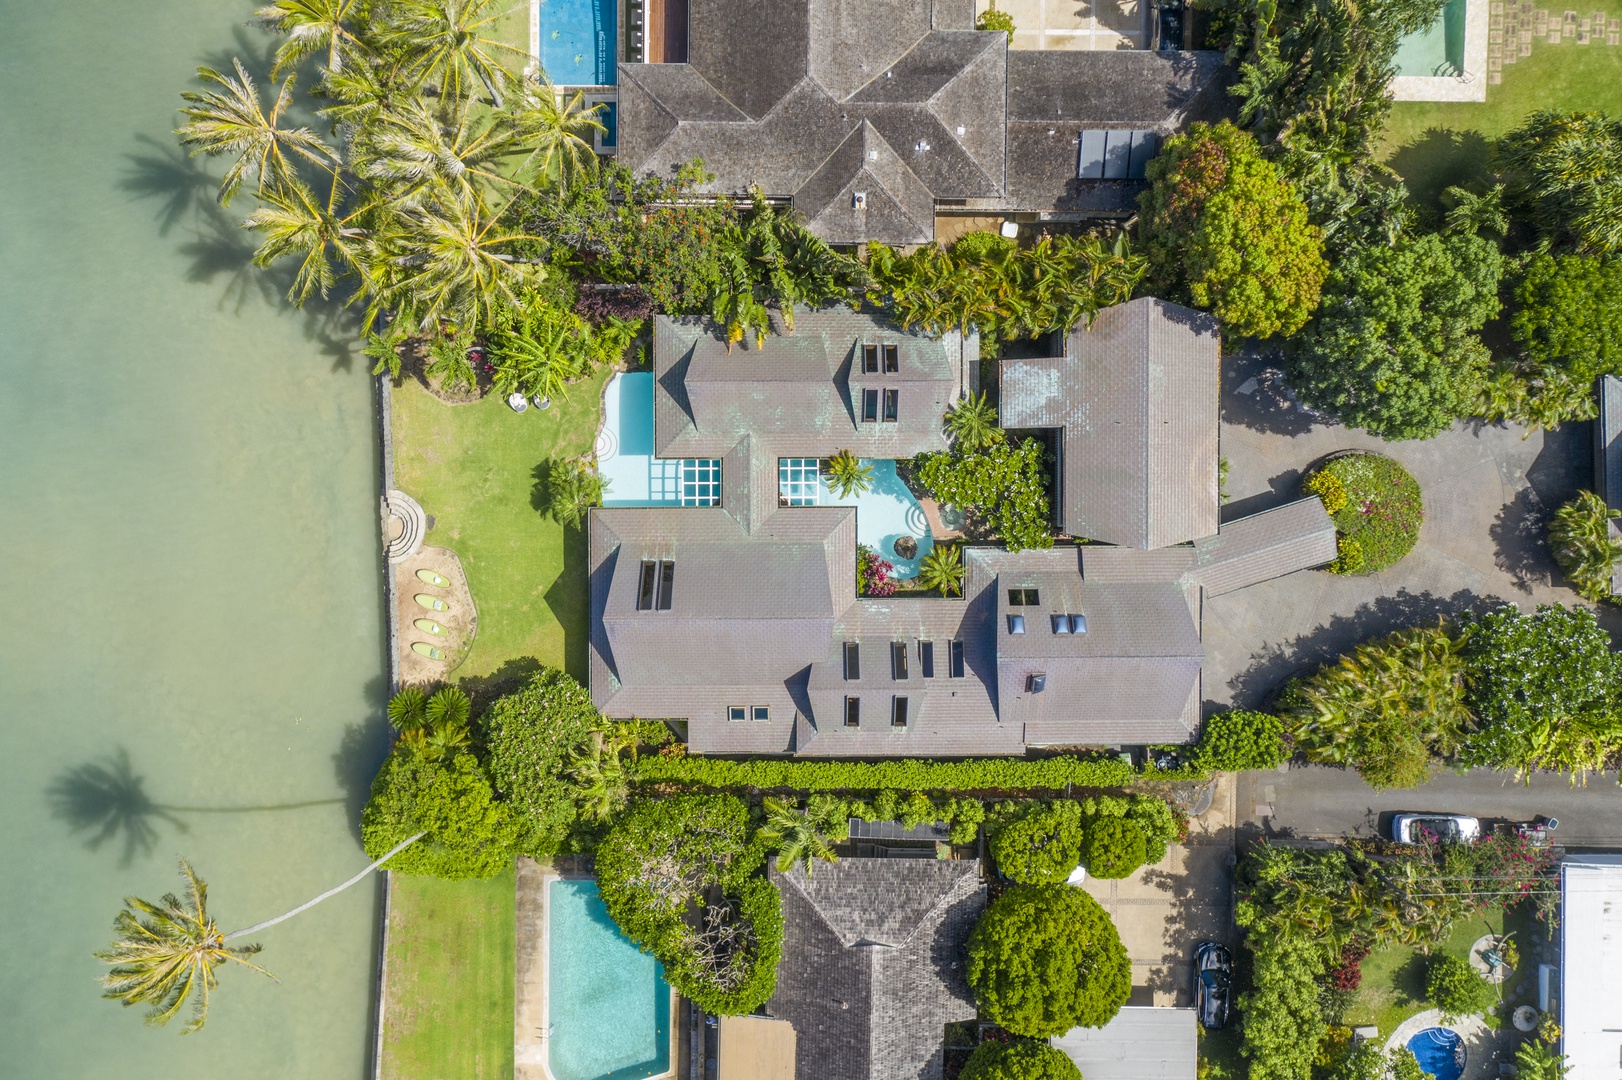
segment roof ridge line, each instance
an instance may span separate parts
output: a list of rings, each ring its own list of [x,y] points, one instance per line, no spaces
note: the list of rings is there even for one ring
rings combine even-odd
[[[839,103],[844,104],[849,102],[864,90],[893,69],[914,52],[925,39],[937,31],[932,26],[921,35],[899,56],[887,67],[876,74],[866,82],[860,85],[843,99],[835,98]]]

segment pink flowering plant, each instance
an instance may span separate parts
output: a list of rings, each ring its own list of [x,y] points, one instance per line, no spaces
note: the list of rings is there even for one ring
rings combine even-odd
[[[879,557],[876,551],[864,545],[858,545],[857,557],[858,592],[865,597],[879,598],[893,596],[898,591],[898,582],[893,578],[894,568],[892,563]]]

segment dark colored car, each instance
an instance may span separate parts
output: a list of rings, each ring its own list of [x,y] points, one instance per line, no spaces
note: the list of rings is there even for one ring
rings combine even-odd
[[[1232,995],[1232,956],[1227,948],[1215,942],[1205,942],[1197,946],[1194,961],[1193,1003],[1199,1022],[1207,1030],[1216,1030],[1225,1026],[1230,1018]]]

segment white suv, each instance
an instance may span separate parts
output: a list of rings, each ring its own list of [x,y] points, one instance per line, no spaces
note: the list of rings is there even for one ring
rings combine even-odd
[[[1396,815],[1392,822],[1392,837],[1394,841],[1405,844],[1434,843],[1472,843],[1482,835],[1481,823],[1477,818],[1460,815],[1424,813],[1406,813]]]

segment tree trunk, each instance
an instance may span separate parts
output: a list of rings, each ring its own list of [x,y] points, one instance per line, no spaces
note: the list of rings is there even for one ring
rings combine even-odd
[[[426,832],[419,832],[398,845],[347,881],[276,917],[230,933],[223,937],[224,942],[255,933],[287,920],[311,908],[361,881],[389,859],[425,836]]]

